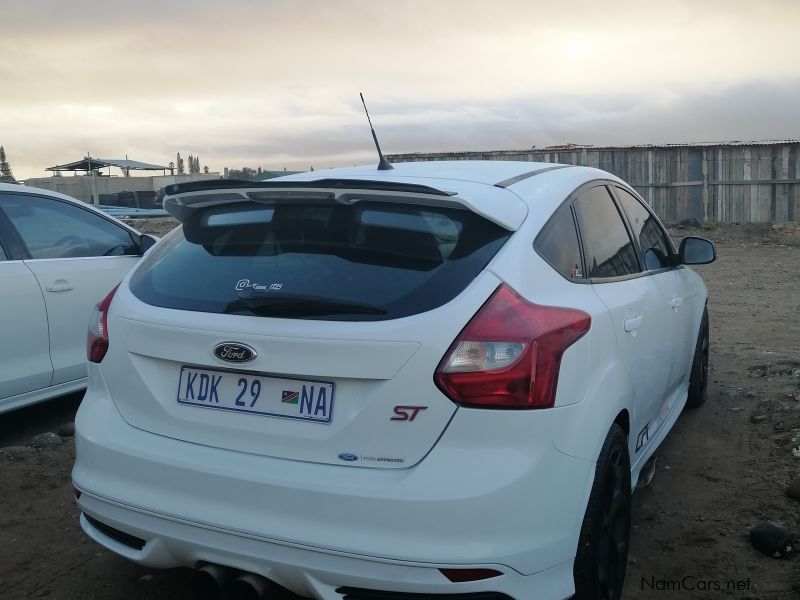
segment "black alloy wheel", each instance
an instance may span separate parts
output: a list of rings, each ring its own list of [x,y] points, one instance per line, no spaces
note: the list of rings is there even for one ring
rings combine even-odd
[[[705,403],[707,396],[710,344],[709,322],[707,309],[705,309],[702,318],[694,355],[689,383],[689,389],[687,399],[686,406],[690,408],[695,408],[700,406]]]
[[[608,433],[596,467],[595,478],[581,531],[574,567],[574,574],[577,600],[619,600],[621,593],[627,565],[631,512],[630,466],[627,444],[627,438],[621,428],[615,424]]]

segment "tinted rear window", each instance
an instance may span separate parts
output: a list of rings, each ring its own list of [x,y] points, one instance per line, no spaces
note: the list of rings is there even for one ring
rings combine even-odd
[[[603,278],[623,276],[639,272],[638,257],[621,217],[607,188],[603,186],[595,186],[581,193],[574,205],[577,214],[584,250],[587,271],[586,276],[592,278]]]
[[[473,280],[507,239],[511,233],[467,210],[364,201],[353,204],[291,202],[266,205],[248,202],[210,209],[186,222],[148,255],[131,278],[131,290],[141,301],[161,307],[203,312],[330,320],[380,320],[402,317],[436,308],[454,298]]]
[[[565,277],[572,279],[578,279],[582,278],[580,249],[574,221],[570,206],[564,206],[548,224],[535,241],[535,247],[542,256],[559,272]]]

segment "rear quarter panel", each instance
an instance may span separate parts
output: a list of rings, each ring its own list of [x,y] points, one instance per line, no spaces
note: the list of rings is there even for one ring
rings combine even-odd
[[[626,370],[621,362],[610,316],[606,307],[594,292],[591,285],[568,281],[543,260],[533,248],[533,240],[550,215],[532,213],[521,229],[514,234],[489,265],[489,269],[527,299],[538,304],[579,309],[589,314],[592,320],[590,331],[566,350],[562,358],[554,411],[562,413],[561,418],[555,419],[552,431],[553,444],[562,453],[585,460],[596,461],[608,431],[619,413],[624,410],[633,411],[632,387]]]
[[[580,186],[595,179],[619,180],[607,173],[595,169],[572,167],[553,171],[527,179],[513,186],[512,190],[530,204],[528,218],[497,255],[488,268],[530,301],[538,304],[576,308],[587,312],[593,320],[588,333],[569,348],[562,356],[555,410],[563,414],[554,423],[552,433],[554,446],[565,454],[586,460],[596,461],[611,425],[620,413],[627,410],[633,423],[633,389],[625,366],[622,362],[608,309],[595,294],[591,284],[570,282],[556,272],[533,248],[533,240],[558,207]]]

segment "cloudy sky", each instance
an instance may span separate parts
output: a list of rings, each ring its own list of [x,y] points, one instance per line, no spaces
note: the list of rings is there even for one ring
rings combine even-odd
[[[537,0],[229,0],[225,2],[162,0],[115,1],[5,0],[0,8],[0,138],[17,178],[45,175],[43,168],[86,156],[134,159],[166,165],[177,153],[198,155],[212,169],[251,167],[305,169],[374,161],[372,142],[357,92],[364,91],[384,152],[523,148],[569,142],[600,145],[731,140],[800,138],[800,65],[797,47],[799,0],[636,0],[548,2]]]

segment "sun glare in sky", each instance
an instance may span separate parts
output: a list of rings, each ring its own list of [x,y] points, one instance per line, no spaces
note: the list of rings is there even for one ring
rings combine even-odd
[[[567,37],[562,44],[561,48],[563,57],[569,61],[585,61],[591,58],[593,50],[593,43],[589,36],[582,34],[572,34]]]

